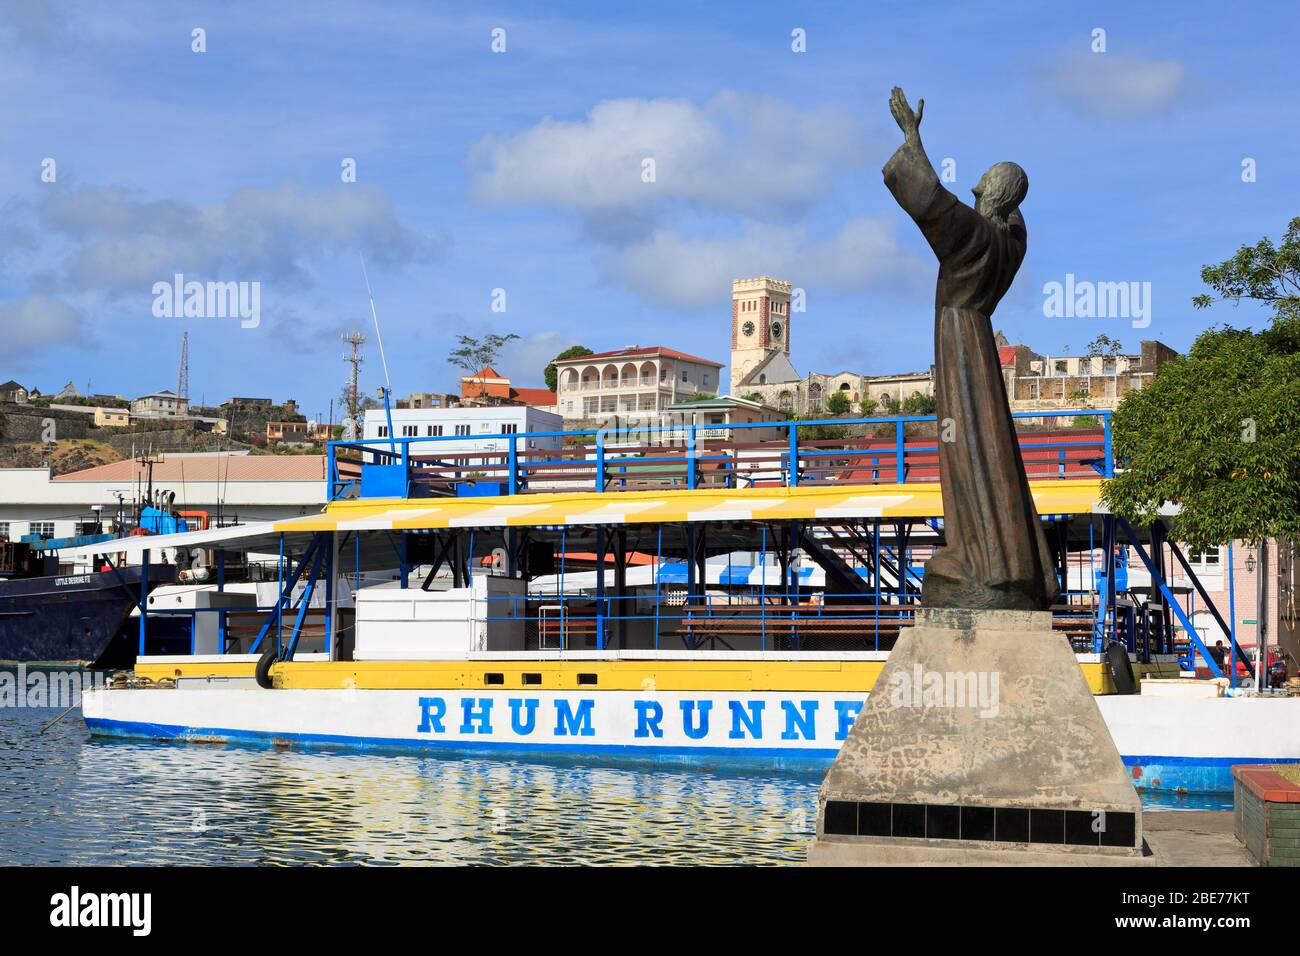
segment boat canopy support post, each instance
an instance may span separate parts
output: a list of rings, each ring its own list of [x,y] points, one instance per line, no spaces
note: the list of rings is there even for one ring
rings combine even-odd
[[[328,551],[323,540],[325,533],[318,533],[314,536],[316,554],[301,598],[288,645],[282,659],[286,661],[292,660],[301,636],[302,629],[315,587]]]
[[[627,648],[627,619],[629,615],[627,588],[627,527],[617,527],[613,534],[613,550],[615,581],[616,621],[616,640],[620,649]]]
[[[1176,616],[1207,665],[1212,675],[1217,678],[1224,676],[1185,613],[1178,603],[1156,565],[1143,547],[1139,537],[1131,526],[1124,518],[1116,516],[1117,522],[1128,538],[1138,556],[1151,576],[1152,581],[1158,588],[1166,603]]]
[[[150,550],[146,548],[142,551],[141,564],[141,574],[139,598],[139,622],[138,645],[138,656],[142,657],[146,655],[147,619],[147,600],[150,560]]]
[[[1224,619],[1186,558],[1177,544],[1168,538],[1166,533],[1166,539],[1172,555],[1181,566],[1205,604],[1206,609],[1210,612],[1225,635],[1229,636],[1232,656],[1242,661],[1248,669],[1253,670],[1253,663],[1236,642],[1233,630]]]
[[[219,653],[224,654],[226,650],[227,622],[227,613],[224,607],[217,612],[218,642]],[[226,554],[224,549],[218,549],[215,556],[216,562],[217,592],[222,593],[225,589],[225,564]]]
[[[1115,520],[1112,515],[1102,515],[1102,524],[1103,578],[1102,587],[1098,588],[1098,598],[1093,627],[1093,642],[1094,652],[1099,654],[1104,652],[1107,642],[1107,620],[1113,615],[1117,622],[1118,616],[1116,609],[1116,549]],[[1110,636],[1115,636],[1115,627]]]
[[[324,533],[316,533],[294,571],[288,578],[283,579],[276,605],[269,613],[248,652],[257,653],[263,641],[274,625],[278,627],[285,602],[310,561],[314,558],[321,542]],[[283,650],[277,644],[277,653]]]
[[[421,589],[426,591],[431,590],[434,579],[445,562],[452,572],[454,589],[468,586],[469,577],[461,546],[461,535],[459,531],[453,531],[446,534],[435,533],[437,544],[430,570],[421,585]]]
[[[329,538],[328,562],[326,569],[326,587],[325,606],[326,620],[324,632],[324,651],[328,659],[333,660],[337,626],[337,590],[336,579],[340,546],[340,536],[337,531],[328,532]]]
[[[605,646],[605,629],[608,611],[605,584],[605,561],[608,544],[608,535],[604,525],[598,525],[596,529],[595,542],[595,583],[596,587],[595,600],[596,607],[595,644],[597,650],[603,650]]]

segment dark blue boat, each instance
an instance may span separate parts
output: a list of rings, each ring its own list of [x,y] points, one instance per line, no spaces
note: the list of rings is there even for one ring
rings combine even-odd
[[[81,574],[57,575],[57,560],[43,557],[24,543],[0,542],[0,613],[0,660],[25,662],[40,661],[77,661],[98,668],[130,667],[134,662],[138,648],[138,631],[129,625],[131,612],[140,600],[142,567],[132,566]],[[148,571],[147,589],[175,582],[177,571],[173,565],[150,565]]]

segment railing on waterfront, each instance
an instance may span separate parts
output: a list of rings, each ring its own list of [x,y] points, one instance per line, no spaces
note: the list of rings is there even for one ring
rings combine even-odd
[[[412,497],[507,495],[545,492],[808,486],[834,484],[866,485],[938,480],[938,443],[942,433],[935,416],[896,416],[776,422],[638,425],[617,429],[379,438],[356,441],[331,441],[327,447],[330,500],[358,497]],[[1018,432],[1028,477],[1035,479],[1113,475],[1111,413],[1103,409],[1015,412],[1014,419],[1095,419],[1097,424]],[[840,430],[868,432],[858,436],[814,437]],[[731,439],[711,438],[721,430]],[[908,434],[909,428],[934,434]],[[737,440],[754,434],[754,441]]]

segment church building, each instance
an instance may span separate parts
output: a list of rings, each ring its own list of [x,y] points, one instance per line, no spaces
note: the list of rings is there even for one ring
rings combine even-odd
[[[761,402],[787,413],[805,414],[814,409],[824,409],[832,392],[845,392],[855,415],[862,414],[861,402],[868,399],[871,405],[867,415],[883,414],[882,397],[900,401],[917,394],[930,395],[934,390],[930,371],[878,376],[868,376],[846,371],[832,374],[812,373],[801,377],[790,360],[790,349],[795,319],[791,283],[766,276],[733,281],[731,336],[730,395]]]

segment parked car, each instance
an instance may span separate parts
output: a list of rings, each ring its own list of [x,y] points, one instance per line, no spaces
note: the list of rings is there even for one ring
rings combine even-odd
[[[1288,678],[1288,656],[1275,648],[1268,652],[1267,670],[1269,687],[1276,688],[1283,686]],[[1238,686],[1253,686],[1253,669],[1255,661],[1255,645],[1239,645],[1242,651],[1250,662],[1249,666],[1238,657],[1236,664],[1236,682]],[[1198,678],[1208,678],[1213,675],[1197,654],[1195,671]],[[1180,663],[1186,671],[1191,661],[1183,658]]]

